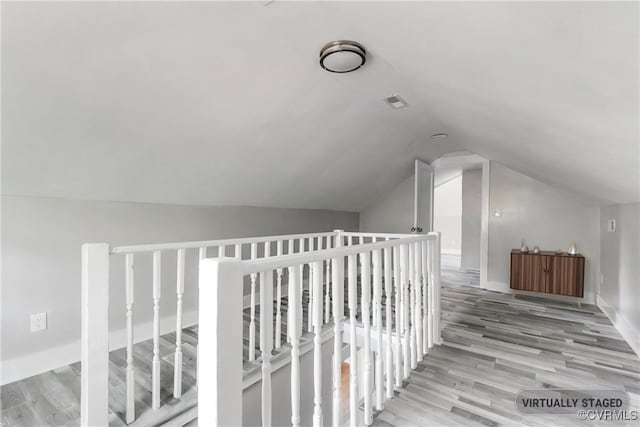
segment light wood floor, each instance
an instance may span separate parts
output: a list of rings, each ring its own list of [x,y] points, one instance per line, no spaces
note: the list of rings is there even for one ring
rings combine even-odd
[[[473,273],[451,269],[442,277],[446,287],[442,290],[443,330],[443,345],[433,348],[392,400],[385,403],[385,409],[376,416],[374,426],[490,425],[526,425],[539,426],[598,425],[593,422],[579,422],[574,415],[537,416],[520,414],[515,407],[515,396],[521,388],[547,388],[558,387],[588,389],[621,388],[628,392],[637,411],[640,391],[640,361],[603,313],[594,305],[584,305],[579,309],[575,303],[519,295],[515,300],[509,295],[482,290],[477,287],[461,286]]]

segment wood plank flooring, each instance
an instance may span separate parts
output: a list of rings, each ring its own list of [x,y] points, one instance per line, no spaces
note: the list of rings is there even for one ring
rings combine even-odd
[[[597,424],[589,421],[580,422],[575,415],[523,415],[515,408],[515,396],[521,388],[548,388],[557,387],[591,389],[622,388],[629,394],[633,406],[637,411],[640,398],[640,361],[602,312],[594,305],[584,305],[580,308],[564,301],[521,295],[514,299],[509,295],[482,290],[475,286],[463,286],[475,272],[443,268],[442,312],[443,318],[443,344],[433,348],[391,400],[385,403],[385,409],[376,415],[374,426],[501,425],[561,426]],[[628,424],[637,426],[637,421]]]
[[[461,270],[443,260],[443,289],[442,293],[443,345],[434,348],[373,421],[378,426],[475,425],[578,425],[577,419],[568,416],[536,417],[519,414],[514,405],[515,394],[523,387],[577,387],[584,388],[623,387],[630,395],[637,408],[640,392],[640,362],[602,312],[595,306],[583,305],[582,309],[571,303],[522,295],[514,299],[507,295],[478,289],[479,276],[477,270]],[[77,363],[4,386],[0,390],[1,401],[0,426],[79,426],[80,365]],[[163,363],[162,408],[155,412],[150,410],[150,398],[152,341],[136,343],[134,361],[136,369],[137,425],[194,425],[197,394],[195,377],[197,326],[183,330],[184,348],[183,399],[173,399],[173,353],[175,349],[175,333],[163,335],[160,347]],[[124,415],[125,353],[122,348],[110,354],[110,424],[122,427]],[[245,359],[248,351],[248,311],[245,311]],[[245,376],[259,367],[257,363],[245,362]],[[286,299],[283,304],[283,321],[286,317]]]

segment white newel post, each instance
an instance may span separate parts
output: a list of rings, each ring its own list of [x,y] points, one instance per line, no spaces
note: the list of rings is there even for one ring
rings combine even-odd
[[[200,306],[208,308],[199,310],[199,355],[205,362],[199,365],[198,398],[198,424],[205,426],[242,426],[242,347],[241,343],[243,319],[243,285],[241,267],[241,261],[233,258],[213,258],[200,260],[199,279],[199,296]]]
[[[102,426],[108,426],[108,402],[109,352],[109,327],[108,320],[109,246],[105,244],[83,244],[81,249],[82,255],[81,278],[81,372],[81,426],[85,427]]]

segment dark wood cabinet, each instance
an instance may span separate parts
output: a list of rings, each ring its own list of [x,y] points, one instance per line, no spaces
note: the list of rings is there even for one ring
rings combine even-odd
[[[523,253],[518,250],[511,250],[511,268],[510,287],[514,290],[545,293],[569,296],[582,298],[584,290],[584,280],[585,258],[580,255],[557,254],[553,252]]]

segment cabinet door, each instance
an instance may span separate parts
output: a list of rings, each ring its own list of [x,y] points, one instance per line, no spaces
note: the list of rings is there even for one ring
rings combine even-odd
[[[548,292],[555,294],[580,297],[583,297],[584,269],[584,257],[551,256],[548,285]]]
[[[513,253],[511,261],[511,288],[519,290],[538,292],[546,292],[546,276],[545,272],[547,269],[547,256],[531,254],[519,254]]]

